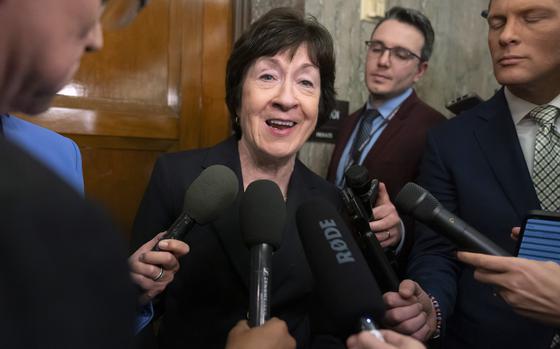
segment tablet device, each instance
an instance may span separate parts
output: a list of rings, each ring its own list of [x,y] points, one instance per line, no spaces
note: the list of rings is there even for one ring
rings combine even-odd
[[[529,259],[544,261],[553,261],[560,264],[560,213],[555,212],[535,210],[529,212],[522,227],[518,241],[517,250],[517,256]]]

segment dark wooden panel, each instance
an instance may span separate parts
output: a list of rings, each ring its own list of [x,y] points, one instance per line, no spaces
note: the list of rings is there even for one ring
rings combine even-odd
[[[87,146],[81,146],[84,169],[84,180],[87,191],[86,196],[99,202],[109,210],[124,233],[128,236],[137,209],[148,181],[154,162],[161,151],[146,151],[115,149],[91,148]]]
[[[60,94],[49,111],[30,120],[74,139],[82,149],[86,195],[99,201],[108,208],[124,231],[128,233],[135,213],[157,156],[164,152],[212,145],[228,136],[230,131],[225,102],[225,65],[231,48],[232,32],[231,0],[153,0],[132,25],[122,30],[106,33],[103,51],[86,56],[75,78]]]

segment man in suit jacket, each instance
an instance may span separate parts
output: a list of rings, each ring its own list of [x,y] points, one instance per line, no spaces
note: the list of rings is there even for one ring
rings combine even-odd
[[[416,178],[427,131],[432,126],[445,120],[444,116],[420,100],[414,91],[412,86],[426,73],[434,42],[434,33],[429,19],[417,10],[393,7],[376,26],[372,33],[371,40],[366,42],[368,49],[366,60],[365,82],[370,94],[367,103],[360,109],[342,121],[329,167],[327,178],[342,188],[344,184],[344,172],[353,163],[364,165],[368,169],[370,177],[378,179],[386,185],[390,198],[393,200],[404,184]],[[387,231],[376,234],[383,247],[396,246],[401,241],[400,236],[390,236]],[[412,230],[407,228],[407,242],[400,255],[404,264],[413,240]]]
[[[560,2],[553,0],[492,0],[489,6],[488,20],[489,28],[488,40],[496,78],[505,87],[489,100],[429,132],[427,149],[420,171],[419,183],[427,189],[449,210],[453,212],[512,254],[516,243],[509,237],[513,227],[520,225],[528,209],[558,209],[545,205],[533,176],[542,175],[533,169],[539,154],[535,146],[540,127],[533,118],[536,106],[552,106],[556,116],[555,127],[557,137],[559,128],[558,115],[560,99],[560,43],[556,38],[560,29]],[[459,263],[455,257],[455,246],[426,227],[417,230],[417,237],[408,268],[409,276],[420,284],[407,280],[402,283],[399,292],[386,294],[385,299],[390,309],[387,314],[387,322],[404,332],[425,340],[441,332],[444,348],[549,348],[553,334],[552,329],[515,313],[496,293],[491,286],[477,282],[473,276],[473,268]],[[559,193],[558,173],[559,169],[556,165],[556,180],[550,183],[551,193]],[[556,148],[551,155],[557,162],[560,149]]]

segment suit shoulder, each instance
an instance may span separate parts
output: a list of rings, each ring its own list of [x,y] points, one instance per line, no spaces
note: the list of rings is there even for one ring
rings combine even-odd
[[[480,116],[486,113],[489,106],[488,101],[480,104],[449,119],[448,122],[439,125],[433,128],[434,134],[443,134],[447,133],[456,134],[465,134],[467,131],[475,129],[478,127],[482,119],[481,120]]]
[[[187,163],[191,165],[194,163],[201,163],[206,156],[209,148],[202,148],[198,149],[183,151],[168,153],[163,154],[159,156],[157,161],[159,164],[163,164],[167,166],[179,166],[183,164]]]
[[[412,104],[412,111],[416,117],[423,120],[427,123],[434,125],[442,122],[448,119],[440,112],[419,98],[418,98],[416,103]]]
[[[237,153],[237,148],[236,141],[232,136],[224,141],[213,146],[184,151],[161,154],[157,161],[157,162],[161,164],[180,166],[185,164],[191,166],[198,164],[204,164],[210,157],[213,163],[217,160],[227,160],[236,155]]]

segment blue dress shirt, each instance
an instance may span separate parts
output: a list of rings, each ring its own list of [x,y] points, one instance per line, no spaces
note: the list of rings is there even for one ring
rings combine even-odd
[[[84,195],[84,187],[81,155],[78,146],[71,140],[55,132],[13,116],[5,114],[0,116],[4,137],[11,142],[17,145],[55,173],[80,193]]]
[[[17,145],[55,173],[70,185],[77,191],[83,195],[84,189],[81,154],[78,147],[74,141],[50,130],[10,115],[4,114],[0,116],[0,129],[6,139]],[[140,308],[137,315],[135,329],[136,333],[140,332],[153,318],[154,312],[152,304],[148,304]]]

